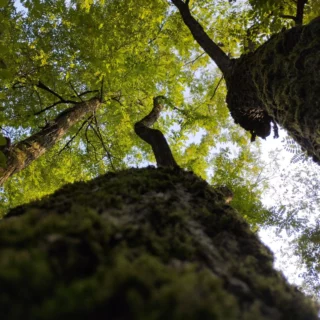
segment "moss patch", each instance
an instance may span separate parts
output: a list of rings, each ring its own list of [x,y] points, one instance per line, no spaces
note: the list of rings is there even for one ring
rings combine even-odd
[[[140,319],[256,319],[317,319],[316,312],[309,301],[296,289],[288,285],[282,275],[272,268],[272,254],[251,231],[242,218],[223,201],[220,194],[192,173],[179,170],[146,168],[129,170],[113,174],[107,174],[89,182],[83,182],[67,185],[51,196],[30,204],[13,209],[0,223],[0,308],[3,319]]]

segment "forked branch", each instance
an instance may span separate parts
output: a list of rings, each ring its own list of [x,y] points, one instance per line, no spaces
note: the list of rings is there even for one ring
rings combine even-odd
[[[145,117],[141,120],[134,124],[134,129],[136,134],[142,139],[149,144],[150,144],[154,153],[158,167],[164,167],[179,168],[179,167],[174,158],[171,151],[166,139],[160,130],[150,128],[158,119],[163,108],[163,104],[165,97],[161,96],[158,96],[153,99],[153,108],[151,112]]]

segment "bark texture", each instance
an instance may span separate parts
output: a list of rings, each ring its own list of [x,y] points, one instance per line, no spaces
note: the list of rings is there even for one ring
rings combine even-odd
[[[13,210],[0,223],[0,300],[1,320],[23,319],[42,320],[53,319],[120,319],[137,320],[163,319],[268,320],[316,320],[317,312],[309,301],[295,288],[287,284],[283,276],[272,268],[273,257],[271,253],[250,230],[245,221],[230,207],[226,205],[222,194],[191,173],[179,170],[146,168],[129,170],[114,174],[110,173],[91,181],[67,185],[51,196]]]
[[[258,136],[265,139],[270,133],[273,124],[275,138],[278,134],[277,123],[284,127],[288,132],[316,162],[320,164],[320,43],[320,16],[307,25],[302,26],[303,10],[306,0],[297,1],[297,16],[293,18],[296,20],[297,26],[274,36],[254,52],[229,61],[227,56],[208,36],[201,25],[194,19],[188,7],[189,1],[177,0],[170,0],[178,8],[183,20],[198,43],[204,50],[216,63],[223,73],[228,88],[227,101],[228,107],[234,120],[252,134],[252,141]]]
[[[233,62],[233,72],[226,76],[226,80],[228,89],[227,102],[232,115],[236,122],[246,129],[263,138],[270,134],[270,123],[274,120],[287,130],[290,135],[312,156],[316,162],[320,163],[320,37],[320,17],[305,26],[298,26],[274,36],[253,53],[241,57]]]
[[[87,101],[75,104],[74,106],[61,112],[54,120],[49,122],[42,130],[20,142],[12,146],[6,150],[5,154],[7,158],[7,163],[5,168],[0,168],[0,186],[11,176],[15,173],[20,171],[29,165],[33,161],[45,153],[49,149],[55,145],[68,131],[73,125],[83,118],[96,110],[100,107],[101,103],[98,98],[94,98]]]

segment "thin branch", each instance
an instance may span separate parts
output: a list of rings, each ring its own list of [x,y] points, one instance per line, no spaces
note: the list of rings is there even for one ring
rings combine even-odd
[[[84,92],[83,92],[79,94],[76,96],[72,96],[72,98],[79,97],[80,97],[87,94],[92,93],[98,93],[101,91],[99,90],[89,90]]]
[[[100,141],[102,145],[104,150],[106,153],[110,164],[112,169],[115,171],[117,171],[116,170],[113,164],[112,157],[113,157],[111,153],[109,151],[104,142],[102,135],[100,131],[99,125],[95,116],[93,119],[95,123],[96,129],[91,125],[91,127],[94,132]]]
[[[39,80],[38,84],[36,85],[37,87],[42,89],[46,91],[59,98],[59,100],[64,101],[65,101],[65,99],[59,95],[59,94],[52,90],[48,87],[45,85]]]
[[[103,102],[103,97],[104,91],[103,93],[104,89],[104,77],[103,75],[102,82],[100,92],[100,102]]]
[[[185,63],[184,66],[191,64],[192,64],[202,57],[202,56],[206,54],[206,52],[204,52],[202,53],[192,60],[190,61]]]
[[[34,115],[38,115],[48,110],[49,110],[57,105],[62,104],[67,102],[64,101],[58,101],[49,106],[35,113],[34,114]],[[75,104],[76,104],[76,102],[72,102]]]
[[[77,92],[73,86],[71,82],[69,82],[69,84],[71,88],[76,95],[76,97],[78,97],[79,98],[82,103],[83,101],[83,100],[79,94]]]
[[[211,101],[213,99],[222,81],[224,77],[223,74],[219,81],[210,99]]]
[[[77,131],[65,145],[58,153],[59,156],[72,142],[78,135],[86,123],[90,122],[88,121],[94,116],[92,115],[84,121]]]
[[[59,104],[66,103],[77,104],[77,102],[72,100],[67,100],[65,99],[57,93],[45,85],[44,85],[40,80],[36,86],[46,91],[59,98],[59,101],[58,101],[47,107],[35,113],[34,114],[34,115],[38,115],[54,107]],[[82,102],[84,101],[80,98]],[[72,88],[72,85],[71,86]]]
[[[289,15],[279,15],[279,17],[286,19],[291,19],[296,23],[297,22],[297,18],[295,16]]]

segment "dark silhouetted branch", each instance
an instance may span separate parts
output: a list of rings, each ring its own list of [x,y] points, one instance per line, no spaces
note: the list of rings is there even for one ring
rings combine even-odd
[[[181,15],[184,22],[191,32],[194,38],[198,43],[204,50],[213,60],[221,70],[223,74],[230,72],[231,66],[231,60],[226,54],[207,34],[204,30],[200,23],[193,17],[188,6],[189,1],[184,2],[181,0],[170,0],[178,9]]]
[[[141,139],[150,144],[154,153],[158,167],[168,167],[179,168],[179,167],[174,158],[171,151],[166,139],[160,130],[150,128],[158,119],[163,108],[163,104],[161,102],[166,98],[162,96],[158,96],[153,99],[153,108],[151,112],[145,117],[141,120],[134,124],[134,128],[135,132]]]

